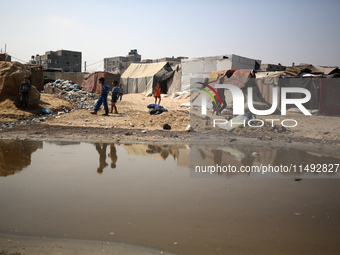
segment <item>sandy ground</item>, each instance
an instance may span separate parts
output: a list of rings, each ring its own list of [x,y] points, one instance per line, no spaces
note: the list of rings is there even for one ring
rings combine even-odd
[[[188,109],[181,107],[181,104],[189,102],[189,95],[174,99],[167,97],[163,97],[161,105],[169,111],[158,115],[150,115],[147,105],[154,103],[154,97],[146,97],[141,94],[129,94],[123,96],[123,100],[121,102],[117,102],[117,106],[119,114],[111,114],[108,116],[101,116],[104,112],[103,110],[99,111],[97,115],[91,115],[89,110],[81,110],[58,116],[49,120],[46,124],[53,125],[71,126],[92,127],[104,127],[111,128],[134,129],[159,130],[163,130],[163,124],[167,123],[171,126],[171,130],[178,131],[183,131],[190,122],[190,117]]]
[[[8,100],[0,103],[0,123],[7,123],[27,118],[33,118],[36,114],[41,113],[41,109],[46,107],[59,114],[47,119],[47,121],[24,125],[15,125],[11,128],[0,130],[0,138],[35,139],[74,140],[124,142],[171,143],[237,143],[289,147],[308,146],[312,148],[335,150],[339,147],[340,127],[340,116],[327,116],[317,115],[307,116],[297,113],[290,113],[286,116],[275,115],[267,116],[258,116],[259,119],[276,119],[274,123],[281,128],[280,122],[285,119],[295,119],[299,124],[295,127],[287,128],[284,132],[271,128],[271,122],[266,120],[264,128],[255,128],[249,127],[236,129],[232,132],[228,132],[217,127],[213,127],[213,118],[228,118],[228,114],[217,116],[209,113],[203,119],[198,111],[192,110],[190,115],[190,109],[184,106],[190,102],[189,93],[175,98],[168,96],[163,97],[161,104],[169,111],[158,115],[150,115],[146,106],[154,102],[154,97],[146,97],[141,94],[132,94],[124,95],[122,102],[117,102],[118,114],[102,115],[103,110],[99,111],[97,115],[90,114],[90,109],[70,111],[72,104],[48,94],[41,94],[41,102],[38,109],[23,111],[16,108],[13,103]],[[186,128],[190,123],[195,132],[185,132]],[[171,125],[171,130],[163,130],[163,123]],[[293,124],[287,121],[287,125]],[[65,110],[69,113],[64,114]]]

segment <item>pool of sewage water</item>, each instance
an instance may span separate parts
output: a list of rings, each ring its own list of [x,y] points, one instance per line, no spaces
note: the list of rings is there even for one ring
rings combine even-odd
[[[208,146],[125,144],[52,142],[13,140],[0,140],[0,233],[12,235],[64,239],[90,240],[131,244],[181,254],[339,254],[340,248],[339,236],[340,232],[340,169],[334,173],[296,172],[272,174],[197,172],[197,166],[211,165],[253,166],[265,165],[340,164],[340,155],[291,149],[241,146]]]

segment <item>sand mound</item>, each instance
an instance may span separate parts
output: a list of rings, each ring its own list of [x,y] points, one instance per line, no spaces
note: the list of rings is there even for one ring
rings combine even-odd
[[[0,100],[0,117],[5,118],[17,118],[21,119],[21,117],[30,117],[36,114],[41,114],[41,110],[44,108],[47,108],[53,111],[58,111],[58,109],[65,108],[72,108],[72,104],[62,99],[57,98],[52,95],[46,94],[41,94],[41,96],[38,105],[33,109],[24,110],[17,108],[14,101],[10,98],[3,101],[1,102]]]
[[[8,100],[9,99],[19,106],[19,89],[25,75],[31,75],[30,67],[26,65],[16,62],[5,62],[1,61],[0,64],[0,101]],[[35,107],[38,105],[40,98],[40,94],[36,87],[32,85],[32,86],[29,98],[29,107]]]

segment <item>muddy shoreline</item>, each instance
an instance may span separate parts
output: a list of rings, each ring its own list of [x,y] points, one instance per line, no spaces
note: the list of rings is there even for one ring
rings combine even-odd
[[[88,254],[132,254],[141,255],[164,254],[171,255],[172,253],[145,247],[123,243],[86,240],[68,239],[57,239],[42,237],[31,237],[7,235],[0,233],[0,255],[14,255],[37,254],[62,254],[66,255],[81,254],[85,255]]]
[[[51,125],[39,123],[24,125],[17,125],[9,129],[0,130],[0,139],[15,139],[26,140],[26,139],[47,141],[92,142],[125,143],[136,143],[159,144],[173,145],[182,144],[222,145],[240,145],[265,146],[301,149],[315,151],[319,151],[340,152],[340,149],[338,141],[322,139],[314,139],[306,137],[294,137],[287,141],[286,135],[277,134],[273,133],[269,138],[254,134],[254,133],[240,135],[233,133],[226,133],[222,131],[196,132],[192,132],[165,130],[153,130],[147,131],[140,129],[104,128],[87,127],[69,126]]]

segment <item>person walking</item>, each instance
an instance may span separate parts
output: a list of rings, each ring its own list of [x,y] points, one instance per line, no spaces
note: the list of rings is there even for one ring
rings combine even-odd
[[[123,89],[122,84],[119,84],[119,94],[118,95],[119,101],[122,101],[123,91]]]
[[[119,82],[115,81],[113,83],[112,95],[111,102],[111,106],[110,113],[113,113],[113,107],[115,110],[114,114],[118,114],[117,107],[116,108],[116,103],[118,99],[119,92],[118,83]]]
[[[98,111],[103,103],[104,106],[105,112],[103,115],[106,116],[108,116],[109,111],[107,102],[107,98],[110,87],[106,84],[105,85],[105,80],[102,76],[99,80],[99,82],[101,86],[101,93],[100,97],[97,102],[95,107],[91,113],[92,114],[97,114]]]

